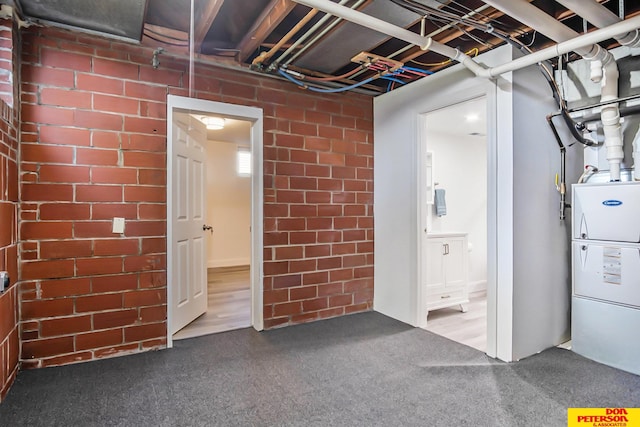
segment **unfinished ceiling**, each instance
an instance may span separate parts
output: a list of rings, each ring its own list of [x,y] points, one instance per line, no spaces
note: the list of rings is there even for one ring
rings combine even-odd
[[[169,54],[189,56],[192,38],[194,51],[199,61],[218,62],[284,77],[309,89],[334,90],[355,86],[373,93],[382,93],[448,67],[453,61],[431,51],[424,51],[416,46],[299,4],[290,0],[1,0],[16,7],[24,19],[73,27],[138,41],[147,46],[164,48]],[[505,36],[533,51],[549,45],[551,41],[510,17],[479,0],[332,0],[346,7],[366,13],[418,34],[429,35],[435,40],[473,56],[505,43]],[[553,0],[535,0],[529,2],[578,32],[594,29],[573,13]],[[640,13],[640,2],[632,0],[598,0],[609,9],[628,18]],[[606,47],[612,47],[616,42],[612,40],[601,44]],[[390,72],[402,65],[403,71]]]

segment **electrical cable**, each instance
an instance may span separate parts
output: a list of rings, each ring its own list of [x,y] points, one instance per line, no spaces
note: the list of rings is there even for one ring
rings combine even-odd
[[[314,92],[323,93],[337,93],[347,91],[361,86],[375,80],[378,76],[371,77],[354,84],[347,86],[332,89],[324,88],[319,88],[311,86],[305,84],[301,81],[296,79],[285,71],[281,69],[278,69],[279,74],[302,88],[307,89]]]
[[[445,65],[453,61],[450,59],[437,63],[424,63],[413,59],[408,62],[413,62],[419,65],[426,66],[438,66]],[[464,53],[469,56],[472,52],[475,52],[473,56],[477,56],[479,54],[479,50],[478,48],[474,48]]]

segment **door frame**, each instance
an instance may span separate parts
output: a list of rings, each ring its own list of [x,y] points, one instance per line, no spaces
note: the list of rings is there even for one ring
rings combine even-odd
[[[173,344],[170,325],[173,319],[171,306],[173,287],[172,283],[173,269],[173,236],[172,223],[170,219],[170,207],[173,202],[172,198],[173,188],[173,120],[174,110],[192,111],[204,114],[213,114],[251,122],[251,139],[250,143],[252,159],[251,192],[251,259],[250,271],[251,283],[251,326],[258,331],[264,330],[263,303],[263,208],[264,204],[263,187],[263,111],[259,108],[218,102],[173,95],[167,95],[167,202],[166,206],[167,222],[167,348],[171,348]]]
[[[426,115],[431,112],[467,101],[484,97],[487,104],[486,112],[487,128],[486,142],[487,146],[487,321],[487,355],[509,361],[511,344],[511,316],[512,306],[510,302],[511,284],[499,271],[499,247],[505,248],[500,243],[506,236],[498,230],[498,218],[505,207],[505,190],[498,178],[499,148],[499,139],[497,129],[498,117],[500,113],[497,109],[497,91],[494,85],[482,82],[462,91],[447,93],[440,101],[430,102],[427,108],[422,110],[418,116],[416,169],[417,185],[417,228],[420,232],[420,237],[417,241],[417,276],[416,311],[419,327],[427,327],[427,293],[423,285],[426,274],[422,261],[426,255],[427,241],[426,169],[424,162],[427,150],[426,133]]]

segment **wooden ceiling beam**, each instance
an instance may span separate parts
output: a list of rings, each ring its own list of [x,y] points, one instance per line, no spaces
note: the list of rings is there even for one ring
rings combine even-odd
[[[219,12],[225,0],[207,0],[200,17],[196,17],[194,36],[194,51],[200,54],[202,45],[205,39],[207,34],[211,28],[212,24]]]
[[[272,0],[269,4],[257,19],[251,28],[240,42],[237,47],[239,51],[238,60],[242,62],[246,61],[249,57],[266,39],[271,33],[280,23],[295,7],[296,3],[290,0]]]

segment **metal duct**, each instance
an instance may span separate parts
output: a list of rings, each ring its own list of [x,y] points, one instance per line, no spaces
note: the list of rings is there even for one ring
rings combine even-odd
[[[26,17],[49,23],[89,30],[112,36],[139,41],[141,40],[145,14],[148,0],[17,0]]]

